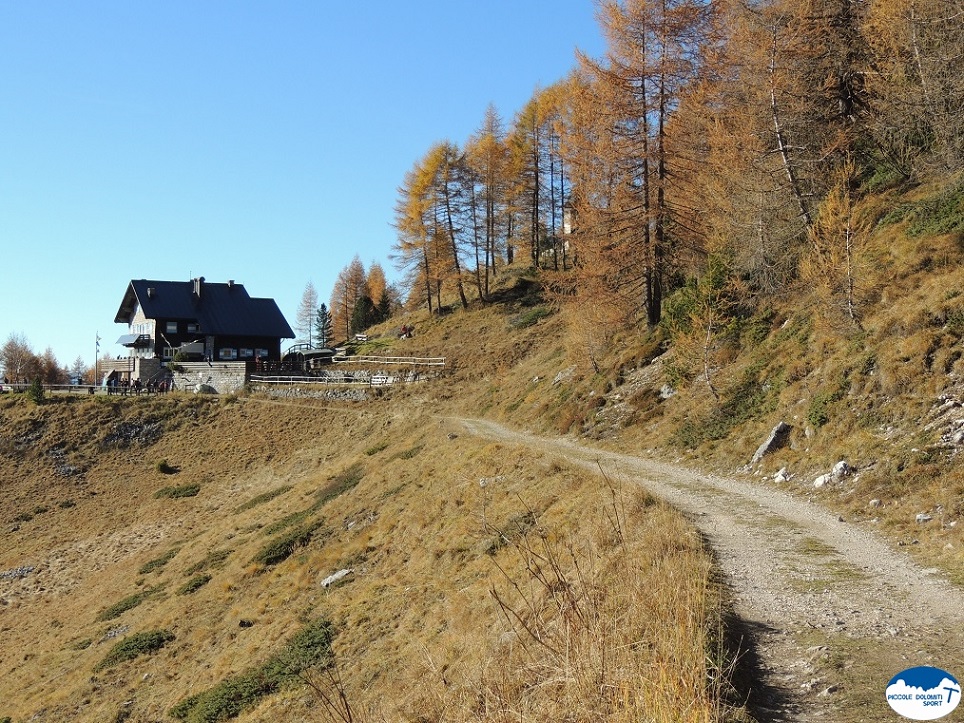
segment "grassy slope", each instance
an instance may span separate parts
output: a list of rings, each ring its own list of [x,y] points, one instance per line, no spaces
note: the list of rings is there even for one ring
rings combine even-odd
[[[828,504],[857,524],[870,525],[964,580],[963,484],[954,449],[941,442],[964,414],[940,398],[964,399],[962,252],[955,235],[909,234],[910,218],[879,220],[914,197],[891,194],[863,206],[875,230],[862,258],[863,329],[829,313],[821,296],[807,287],[759,316],[713,372],[720,402],[695,378],[666,401],[657,392],[672,376],[657,337],[625,333],[599,371],[587,369],[559,314],[547,316],[528,280],[507,276],[502,305],[433,319],[417,315],[376,330],[366,352],[448,356],[451,373],[438,383],[391,391],[367,404],[276,403],[263,399],[72,400],[36,408],[12,397],[0,401],[3,435],[0,439],[0,572],[31,564],[38,568],[21,580],[0,580],[3,643],[0,647],[0,714],[20,719],[46,710],[37,720],[157,720],[177,702],[275,654],[302,624],[323,615],[336,623],[335,655],[357,717],[501,720],[506,710],[524,709],[540,720],[587,697],[579,686],[559,691],[550,681],[595,675],[527,654],[525,628],[508,624],[492,591],[513,609],[534,608],[522,619],[541,621],[551,598],[521,565],[543,539],[557,541],[559,555],[601,562],[584,594],[628,581],[617,593],[648,611],[635,619],[700,611],[701,632],[718,612],[717,593],[703,578],[708,560],[676,516],[640,497],[625,500],[639,536],[615,546],[605,483],[525,450],[475,442],[446,420],[447,415],[487,415],[546,432],[582,433],[623,449],[651,449],[734,473],[778,420],[793,424],[789,444],[750,473],[762,476],[786,465],[796,477],[786,488]],[[168,629],[176,638],[153,654],[95,673],[113,643],[105,634],[119,627],[127,633]],[[326,720],[317,696],[299,688],[266,698],[241,720]],[[640,573],[669,565],[701,602],[675,605],[637,593],[665,588]],[[313,531],[309,542],[283,563],[266,567],[254,561],[267,542],[301,525]],[[810,481],[843,457],[861,474],[817,492]],[[617,670],[666,670],[649,658],[606,667],[615,674],[612,691],[638,690]],[[573,642],[588,633],[559,612],[544,632]],[[139,604],[108,621],[97,620],[106,608],[146,590]],[[154,498],[157,489],[201,484],[197,497]],[[320,579],[344,567],[356,572],[331,592],[319,588]],[[404,321],[416,324],[415,339],[395,340],[390,330]],[[702,685],[676,670],[671,694]],[[212,577],[190,594],[178,593],[200,574]],[[243,504],[272,489],[283,493],[253,506]],[[914,522],[920,511],[935,516],[929,525]],[[347,477],[358,485],[336,496]],[[694,650],[710,642],[693,634]],[[177,473],[161,472],[162,459]],[[572,539],[585,544],[577,557]]]
[[[303,624],[321,618],[333,621],[339,674],[357,720],[502,718],[523,710],[535,719],[559,719],[564,711],[592,719],[617,705],[611,720],[638,719],[640,709],[673,711],[694,704],[694,720],[719,706],[705,666],[719,657],[721,597],[710,573],[710,558],[679,516],[634,490],[610,490],[603,480],[526,450],[473,440],[447,416],[495,413],[512,386],[531,382],[531,368],[552,375],[564,370],[559,319],[530,315],[532,307],[511,305],[438,319],[417,319],[417,338],[391,344],[394,354],[443,353],[452,360],[452,375],[435,383],[387,392],[367,403],[280,402],[259,398],[55,399],[40,408],[13,396],[0,400],[1,572],[29,564],[37,568],[21,580],[1,580],[3,642],[0,648],[0,717],[57,721],[161,720],[178,703],[277,655]],[[240,720],[330,720],[319,695],[299,685],[259,700]],[[116,641],[153,630],[174,634],[155,651],[112,666],[102,664]],[[268,543],[295,530],[311,530],[310,539],[277,565],[256,562]],[[320,581],[341,568],[355,571],[336,587],[323,591]],[[309,676],[320,691],[332,691],[326,674],[316,668]],[[539,557],[553,578],[541,578],[530,563]],[[174,491],[198,484],[196,496],[178,497]],[[656,688],[638,682],[655,676],[670,682]],[[373,351],[391,342],[387,335],[372,342]]]

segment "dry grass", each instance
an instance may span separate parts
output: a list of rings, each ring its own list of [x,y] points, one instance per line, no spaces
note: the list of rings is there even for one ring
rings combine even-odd
[[[238,721],[553,720],[738,721],[745,713],[728,707],[728,663],[723,652],[723,603],[707,552],[679,516],[638,494],[525,449],[471,440],[445,415],[492,416],[535,430],[591,435],[612,446],[648,449],[676,441],[674,452],[731,471],[743,465],[777,420],[793,424],[789,445],[765,460],[762,472],[789,466],[802,483],[844,456],[862,471],[858,478],[819,495],[850,518],[875,523],[930,561],[964,572],[964,476],[938,445],[940,429],[927,427],[937,394],[964,392],[964,302],[959,247],[953,237],[910,238],[898,223],[876,228],[861,330],[825,320],[806,291],[760,320],[713,377],[720,401],[697,383],[661,399],[670,363],[647,373],[664,340],[644,331],[617,334],[618,349],[581,356],[585,338],[568,334],[565,314],[552,313],[524,275],[505,275],[501,305],[432,318],[415,314],[370,332],[381,353],[448,357],[448,376],[431,385],[385,390],[365,404],[202,399],[190,397],[53,400],[39,407],[10,395],[0,400],[0,524],[0,573],[33,566],[26,575],[0,578],[3,636],[0,646],[0,716],[47,721],[162,720],[177,703],[272,659],[308,621],[331,620],[335,666],[305,670],[306,685],[289,685],[254,702]],[[163,646],[100,671],[93,670],[118,641],[151,630],[171,633]],[[304,530],[281,558],[265,564],[256,557],[272,540]],[[127,598],[139,601],[105,622],[97,614]],[[166,480],[197,494],[155,497]],[[343,568],[353,571],[337,585],[322,590],[320,580]],[[916,527],[913,515],[927,510],[940,522]],[[395,339],[400,323],[415,324],[415,338]],[[175,477],[159,474],[158,459]]]
[[[725,713],[720,591],[712,579],[709,556],[679,517],[630,490],[612,491],[606,481],[527,450],[473,440],[435,414],[501,408],[517,388],[496,384],[499,368],[557,370],[565,361],[552,346],[560,328],[553,316],[516,329],[511,312],[477,311],[485,337],[461,329],[466,319],[425,320],[401,353],[435,352],[446,340],[462,352],[449,379],[432,386],[396,390],[364,404],[280,403],[251,397],[235,402],[189,398],[54,401],[42,407],[4,400],[1,472],[8,481],[0,511],[7,533],[0,541],[0,572],[33,564],[25,578],[0,580],[5,632],[0,655],[0,715],[49,721],[160,720],[177,704],[273,659],[295,632],[312,619],[333,622],[336,668],[309,668],[302,680],[256,700],[237,720],[340,721],[349,709],[354,720],[482,720],[555,719],[566,706],[583,719],[639,720],[638,710],[665,711],[667,720],[721,720]],[[113,644],[158,629],[174,636],[163,646],[95,672]],[[268,565],[252,562],[271,540],[310,524],[313,534],[298,539],[285,558]],[[177,486],[199,484],[196,497],[158,497],[158,458],[177,469]],[[534,393],[527,407],[567,405],[549,379],[550,395]],[[130,597],[139,601],[107,622],[97,621],[98,612]],[[338,585],[322,590],[320,581],[341,568],[354,571]],[[14,524],[18,513],[42,506],[48,511]],[[117,432],[134,429],[144,436],[125,441]],[[65,461],[83,471],[61,477]],[[562,590],[579,608],[566,608]]]

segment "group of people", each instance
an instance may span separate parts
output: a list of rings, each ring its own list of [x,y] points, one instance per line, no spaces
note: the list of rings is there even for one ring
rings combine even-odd
[[[120,395],[124,396],[131,395],[139,396],[142,392],[151,394],[156,393],[165,393],[171,390],[173,386],[173,381],[169,379],[165,379],[158,381],[152,380],[145,384],[139,379],[130,380],[126,378],[120,379],[112,374],[107,380],[106,385],[108,395]]]

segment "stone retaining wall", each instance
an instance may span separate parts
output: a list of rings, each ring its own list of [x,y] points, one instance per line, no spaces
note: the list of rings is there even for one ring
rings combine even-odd
[[[213,392],[223,394],[233,393],[242,390],[246,382],[246,362],[179,362],[173,370],[176,390],[192,392]]]

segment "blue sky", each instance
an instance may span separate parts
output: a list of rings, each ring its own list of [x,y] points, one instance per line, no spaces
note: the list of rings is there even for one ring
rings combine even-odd
[[[126,328],[112,322],[130,278],[185,280],[202,274],[210,281],[243,283],[252,296],[273,297],[292,325],[305,284],[311,280],[326,303],[338,272],[357,254],[367,268],[376,260],[394,278],[389,256],[394,239],[393,210],[402,177],[436,140],[463,142],[480,126],[487,106],[493,102],[507,124],[537,88],[553,84],[574,67],[576,47],[597,57],[604,50],[591,0],[429,0],[349,2],[252,1],[74,2],[0,0],[0,345],[13,333],[24,334],[37,354],[50,346],[61,363],[69,366],[78,355],[93,363],[95,333],[102,337],[101,350],[115,355],[125,350],[113,344]]]

